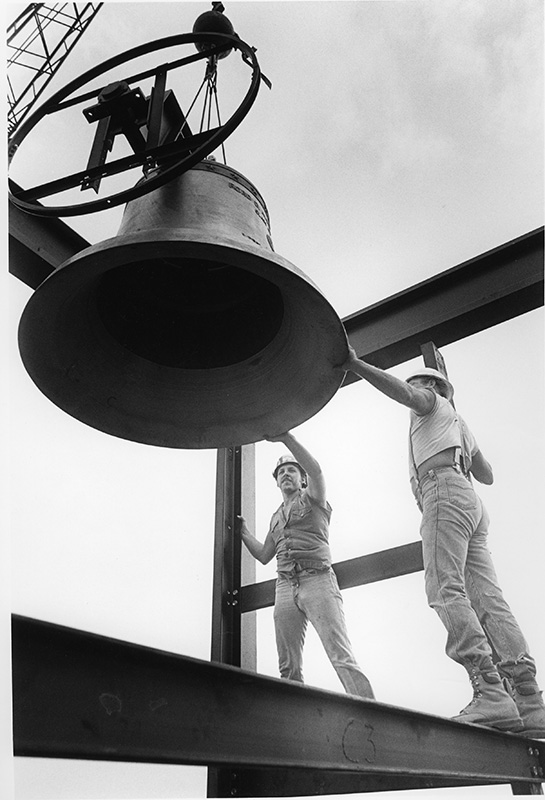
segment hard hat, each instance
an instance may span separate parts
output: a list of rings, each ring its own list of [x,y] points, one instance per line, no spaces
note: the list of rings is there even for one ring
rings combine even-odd
[[[427,367],[422,367],[414,372],[405,379],[406,383],[412,379],[417,377],[430,378],[441,381],[446,387],[448,395],[447,399],[452,399],[454,392],[454,388],[453,386],[445,375],[436,369]]]
[[[275,480],[277,479],[277,474],[280,467],[286,464],[291,464],[296,466],[300,470],[302,478],[303,485],[306,486],[307,482],[307,474],[303,467],[295,460],[291,454],[286,454],[281,456],[278,461],[272,474]]]

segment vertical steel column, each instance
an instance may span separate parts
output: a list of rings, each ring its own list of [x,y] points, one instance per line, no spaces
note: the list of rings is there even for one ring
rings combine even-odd
[[[428,342],[421,345],[420,349],[422,354],[425,366],[431,368],[435,369],[443,374],[448,380],[448,373],[445,361],[443,356],[433,342]],[[455,405],[453,398],[449,400],[454,409]]]
[[[241,457],[241,504],[242,514],[251,530],[255,532],[256,522],[255,460],[255,445],[251,444],[243,447]],[[241,615],[241,667],[246,670],[257,671],[257,612],[253,611]],[[241,561],[241,585],[252,585],[256,583],[256,562],[246,548],[242,546]],[[238,607],[241,614],[239,601]]]
[[[241,514],[241,447],[232,447],[219,450],[217,456],[215,533],[212,616],[211,661],[237,666],[241,666],[241,620],[239,598],[241,578],[241,543],[235,531],[236,517]]]
[[[443,357],[433,342],[428,342],[421,345],[420,349],[422,354],[425,366],[431,368],[435,369],[443,373],[447,378],[448,376],[445,362]]]
[[[236,446],[219,450],[217,457],[215,531],[212,613],[211,661],[256,670],[256,631],[255,612],[245,615],[243,626],[240,608],[240,590],[243,578],[245,583],[255,583],[255,562],[246,551],[242,552],[242,544],[236,528],[238,515],[243,515],[251,528],[255,529],[255,445],[249,445],[244,447]],[[229,768],[208,768],[207,797],[229,797],[236,794],[237,774]]]

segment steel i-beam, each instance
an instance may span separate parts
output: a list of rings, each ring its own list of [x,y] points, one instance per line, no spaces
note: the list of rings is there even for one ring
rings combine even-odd
[[[349,588],[417,572],[423,570],[422,549],[422,544],[420,540],[412,543],[332,564],[341,589]],[[275,579],[242,586],[240,591],[242,613],[253,611],[257,609],[268,607],[274,605]]]
[[[493,783],[522,782],[538,786],[543,780],[545,753],[542,743],[495,731],[347,695],[327,691],[238,669],[148,648],[23,617],[13,617],[13,707],[15,755],[26,756],[149,762],[259,768],[300,768],[347,773]]]
[[[544,301],[544,263],[543,228],[539,228],[426,280],[342,319],[350,342],[360,357],[385,370],[419,356],[421,344],[432,340],[438,348],[457,341],[542,306]],[[343,385],[351,383],[359,378],[349,372]]]

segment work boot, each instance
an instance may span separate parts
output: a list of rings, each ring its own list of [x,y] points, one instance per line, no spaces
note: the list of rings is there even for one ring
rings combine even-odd
[[[498,672],[494,668],[485,672],[480,672],[475,669],[468,670],[474,693],[472,701],[457,715],[452,718],[456,721],[483,725],[506,731],[522,731],[523,723],[517,709],[517,706],[509,693],[505,688]]]
[[[503,677],[507,688],[516,704],[524,726],[519,735],[531,738],[545,738],[545,706],[541,692],[535,678],[536,670],[532,661],[523,656],[515,662],[504,662],[498,665],[499,672]]]

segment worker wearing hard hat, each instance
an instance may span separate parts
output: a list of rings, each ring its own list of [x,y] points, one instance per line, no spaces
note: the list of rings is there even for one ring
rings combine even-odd
[[[493,474],[474,437],[452,403],[454,389],[447,377],[436,369],[427,368],[416,370],[404,381],[359,359],[352,347],[343,368],[361,377],[387,396],[410,409],[409,452],[409,468],[412,488],[422,514],[421,530],[426,591],[429,605],[436,610],[447,631],[446,653],[467,670],[474,690],[473,700],[453,720],[479,724],[538,738],[545,737],[545,707],[536,679],[536,667],[520,628],[502,594],[487,546],[488,514],[473,486],[472,477],[483,484],[493,484]]]
[[[297,440],[290,432],[267,440],[284,443],[290,452],[279,459],[273,472],[273,476],[282,494],[283,502],[272,517],[268,534],[262,544],[249,531],[244,519],[240,517],[240,534],[245,545],[254,558],[266,565],[276,554],[277,564],[277,576],[274,613],[274,620],[280,673],[282,678],[303,682],[302,661],[304,639],[308,621],[315,627],[330,660],[347,693],[373,699],[374,695],[369,681],[356,662],[346,628],[342,598],[332,564],[329,543],[329,527],[331,508],[327,500],[324,477],[319,463]]]

